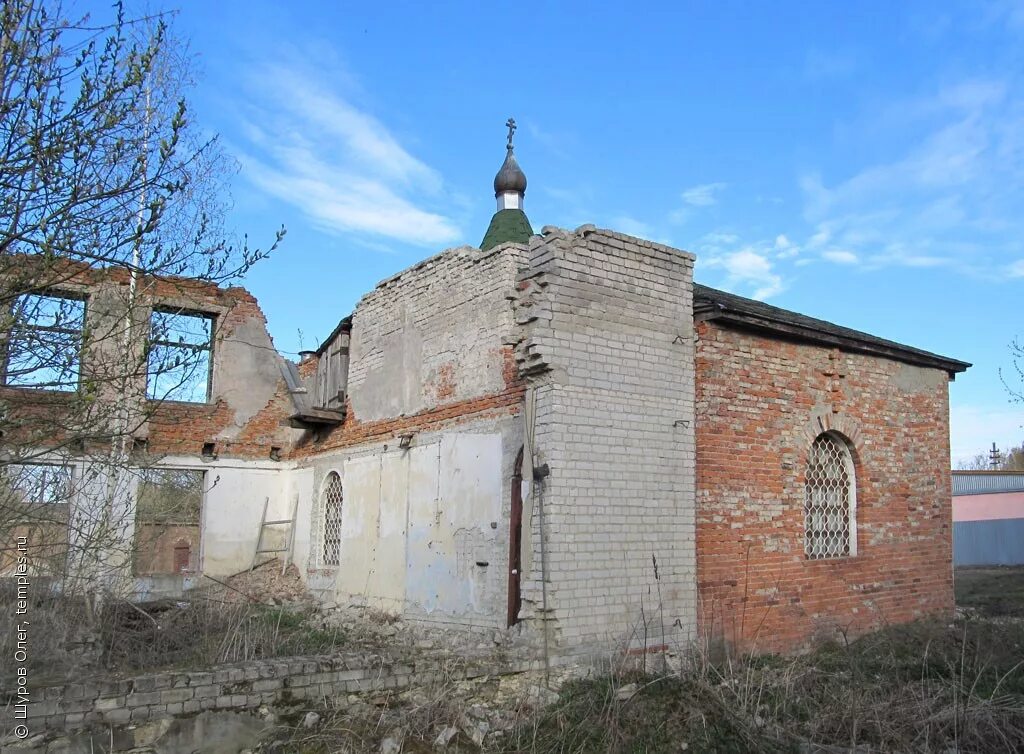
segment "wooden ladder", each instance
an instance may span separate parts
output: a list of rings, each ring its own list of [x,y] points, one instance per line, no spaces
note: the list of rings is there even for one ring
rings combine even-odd
[[[250,572],[256,567],[259,554],[271,554],[286,553],[282,558],[282,576],[286,571],[291,561],[294,549],[295,522],[297,514],[298,496],[293,500],[291,519],[272,520],[268,521],[266,517],[269,504],[269,496],[265,499],[252,562],[249,570]],[[268,526],[284,526],[289,526],[286,536],[286,542],[285,547],[265,549],[263,545],[264,532]]]

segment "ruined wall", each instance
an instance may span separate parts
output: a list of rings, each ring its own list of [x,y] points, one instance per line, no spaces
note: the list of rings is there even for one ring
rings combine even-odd
[[[302,433],[288,427],[285,420],[293,411],[281,372],[282,357],[276,351],[267,329],[266,320],[255,298],[244,289],[236,287],[224,289],[209,286],[192,291],[178,287],[153,292],[153,301],[216,315],[210,399],[205,405],[168,401],[154,411],[146,429],[151,453],[199,455],[204,443],[215,442],[217,455],[251,459],[268,458],[272,446],[286,450]]]
[[[140,599],[176,594],[202,582],[202,573],[222,580],[251,567],[262,512],[267,501],[267,520],[291,519],[294,503],[299,500],[301,476],[293,477],[290,464],[271,461],[225,458],[205,462],[189,456],[166,456],[160,462],[162,467],[204,471],[204,487],[201,508],[199,547],[193,558],[197,569],[184,573],[160,572],[140,575],[134,579],[134,594]],[[287,527],[267,527],[263,545],[268,548],[284,546]],[[147,561],[173,562],[173,553],[148,553]],[[173,550],[175,536],[160,539],[168,549]],[[297,537],[295,562],[301,564],[301,543]],[[280,555],[261,555],[258,562]]]
[[[528,612],[539,628],[545,626],[561,652],[580,652],[617,646],[640,647],[693,638],[696,619],[694,508],[692,255],[657,244],[586,226],[572,233],[550,228],[531,243],[529,269],[521,275],[518,315],[524,337],[516,355],[531,388],[525,400],[532,417],[527,429],[534,468],[551,472],[527,496],[529,571],[523,588]]]
[[[182,532],[138,543],[150,550],[141,561],[142,578],[129,580],[123,587],[141,597],[178,592],[195,581],[197,569],[218,577],[232,574],[249,566],[264,500],[271,497],[269,518],[284,518],[291,514],[284,497],[287,464],[270,460],[272,447],[284,451],[301,434],[284,423],[292,408],[281,374],[282,359],[274,348],[256,298],[240,287],[225,288],[184,278],[141,279],[133,300],[127,275],[122,270],[85,270],[63,282],[59,290],[86,298],[87,330],[91,337],[82,351],[82,376],[99,385],[96,402],[80,406],[74,393],[56,395],[39,390],[3,388],[4,398],[16,404],[36,406],[42,426],[73,426],[77,421],[97,437],[108,424],[118,434],[128,425],[133,436],[124,447],[132,454],[111,464],[108,454],[120,447],[107,441],[72,445],[52,460],[74,468],[70,520],[71,572],[89,572],[98,557],[108,566],[127,571],[131,565],[137,471],[124,468],[160,465],[207,470],[207,489],[203,505],[202,534]],[[207,403],[146,401],[146,344],[153,307],[165,307],[213,317],[210,395]],[[191,574],[176,573],[174,547],[183,538],[195,549],[189,560]],[[119,530],[101,536],[104,506],[111,504]],[[128,343],[124,322],[134,318],[134,343]],[[214,459],[199,457],[206,442],[214,445]],[[70,417],[61,416],[62,406],[70,408]]]
[[[378,284],[377,288],[362,298],[353,314],[348,388],[352,413],[363,422],[421,413],[436,407],[503,391],[507,382],[504,349],[512,332],[509,298],[519,257],[515,247],[504,246],[485,253],[470,247],[448,250]]]
[[[510,487],[513,461],[522,444],[522,390],[513,359],[514,322],[511,295],[525,248],[508,244],[485,253],[469,248],[451,249],[386,280],[361,300],[352,317],[347,414],[341,427],[308,436],[292,454],[303,466],[314,469],[312,519],[309,531],[307,583],[325,599],[345,605],[364,605],[425,619],[495,627],[505,625]],[[341,522],[341,565],[323,562],[323,488],[331,471],[339,474],[344,494]]]
[[[814,634],[855,633],[935,613],[949,614],[953,605],[952,588],[948,402],[946,373],[890,360],[775,339],[702,321],[697,328],[698,573],[703,634],[763,650],[785,650],[805,644]],[[852,449],[857,481],[856,500],[857,547],[855,556],[809,560],[804,555],[804,484],[808,451],[816,435],[829,428],[844,436]]]
[[[206,480],[197,566],[200,572],[222,579],[250,567],[264,503],[269,498],[267,519],[291,518],[293,497],[290,493],[289,464],[270,459],[272,447],[284,454],[301,433],[287,426],[286,419],[293,411],[281,372],[282,357],[275,350],[257,300],[243,288],[179,285],[156,287],[147,293],[149,301],[215,316],[210,396],[207,404],[167,401],[155,408],[139,434],[147,439],[148,457],[165,465],[206,471]],[[175,586],[169,579],[140,578],[135,584],[138,595],[155,596]],[[283,541],[284,528],[267,529],[270,546]],[[202,459],[201,453],[205,443],[213,443],[215,459]],[[195,581],[197,574],[174,575],[183,587]],[[160,540],[168,549],[174,546],[174,538]],[[174,557],[169,553],[159,557],[164,561]]]
[[[252,661],[197,670],[172,670],[126,678],[91,678],[59,685],[31,686],[31,701],[21,705],[16,700],[0,710],[0,722],[8,729],[23,723],[33,736],[44,731],[76,730],[93,726],[137,725],[145,721],[194,716],[206,710],[254,711],[262,705],[288,704],[301,699],[317,700],[357,693],[401,689],[413,684],[450,683],[467,679],[540,670],[543,664],[519,657],[495,658],[464,658],[455,667],[448,658],[425,657],[412,661],[396,660],[365,651],[352,651],[331,656],[300,656]],[[124,739],[108,727],[104,732],[108,739]],[[209,733],[204,745],[217,738]]]
[[[88,339],[83,345],[80,369],[83,380],[95,391],[96,400],[83,405],[73,393],[0,386],[0,396],[14,412],[40,417],[41,444],[60,443],[67,439],[53,425],[90,436],[103,436],[105,431],[121,432],[126,419],[135,437],[148,439],[150,453],[198,453],[204,442],[218,442],[218,453],[242,457],[265,457],[271,445],[285,447],[300,436],[281,422],[290,413],[281,373],[282,357],[275,351],[265,318],[255,298],[242,287],[223,287],[187,278],[140,278],[133,295],[129,273],[122,269],[90,269],[82,264],[77,272],[69,270],[51,287],[52,293],[84,299]],[[207,403],[155,402],[146,400],[147,367],[145,346],[154,306],[214,318],[211,391]],[[27,421],[23,432],[31,443],[36,426]],[[104,451],[103,444],[88,450]]]

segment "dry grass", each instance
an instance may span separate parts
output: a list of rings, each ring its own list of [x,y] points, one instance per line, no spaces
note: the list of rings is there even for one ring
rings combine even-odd
[[[324,699],[318,709],[322,721],[311,730],[302,726],[305,706],[292,716],[290,730],[280,732],[263,750],[307,754],[334,754],[338,752],[368,752],[381,750],[382,741],[389,738],[399,745],[403,753],[436,751],[435,741],[439,733],[447,729],[454,732],[443,748],[453,754],[488,750],[482,746],[485,735],[495,728],[496,719],[504,720],[502,727],[510,728],[529,711],[510,697],[498,702],[501,682],[496,678],[465,680],[465,662],[454,658],[444,664],[437,679],[400,691],[382,691],[355,696]],[[286,714],[283,721],[290,722]]]
[[[476,682],[460,681],[457,666],[441,681],[400,692],[323,700],[321,723],[310,731],[296,721],[290,733],[279,735],[277,751],[323,754],[341,751],[378,751],[385,737],[400,742],[402,752],[429,752],[438,733],[449,726],[459,729],[446,750],[456,752],[529,752],[538,754],[604,752],[1012,752],[1024,750],[1024,624],[1002,620],[972,619],[953,623],[925,622],[885,629],[852,642],[823,644],[804,656],[728,658],[724,653],[692,652],[681,670],[654,675],[627,671],[566,683],[554,704],[531,706],[521,684],[517,698],[493,693],[499,679]],[[489,722],[488,733],[475,742],[470,735],[480,720]]]
[[[996,566],[994,567],[962,567],[956,569],[955,578],[956,603],[960,607],[975,610],[984,615],[993,616],[1009,616],[1024,618],[1024,566]]]
[[[163,602],[142,611],[126,604],[117,605],[106,615],[102,625],[101,641],[106,669],[129,671],[170,667],[208,667],[213,665],[292,655],[325,654],[345,644],[345,635],[339,628],[324,629],[311,624],[309,612],[242,601],[225,601],[212,596],[198,595],[187,601]]]
[[[92,628],[94,621],[87,605],[80,600],[59,598],[42,579],[34,583],[37,593],[33,594],[26,614],[18,615],[15,610],[16,600],[15,586],[8,579],[0,592],[0,657],[13,658],[17,636],[15,626],[25,620],[31,621],[30,642],[25,665],[35,684],[62,681],[77,674],[94,670],[97,665],[97,640]],[[7,682],[12,678],[18,663],[7,661],[0,664],[0,681]]]
[[[567,685],[561,700],[518,728],[505,751],[552,752],[679,752],[684,741],[689,752],[814,751],[814,746],[871,752],[1011,752],[1024,750],[1024,625],[975,619],[954,624],[921,623],[887,629],[845,645],[829,643],[802,657],[752,657],[712,662],[707,654],[694,654],[684,672],[659,676],[619,675]],[[627,683],[636,683],[636,694],[620,693]]]
[[[80,600],[51,597],[36,599],[30,610],[32,627],[28,669],[36,684],[59,683],[73,678],[113,673],[123,674],[172,667],[203,668],[218,664],[304,654],[326,654],[346,644],[346,634],[341,628],[322,628],[308,610],[266,605],[245,600],[225,599],[217,593],[201,592],[182,600],[165,600],[136,607],[126,602],[111,602],[98,614],[92,614]],[[0,653],[10,657],[14,649],[16,615],[9,609],[0,618]],[[10,662],[5,669],[14,672]]]

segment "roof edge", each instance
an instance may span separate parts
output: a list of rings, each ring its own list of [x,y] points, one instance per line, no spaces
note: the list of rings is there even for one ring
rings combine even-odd
[[[914,365],[945,370],[951,378],[971,367],[970,363],[946,357],[831,323],[694,283],[694,319],[715,320],[739,327],[767,332],[806,342],[840,348],[855,352],[885,357]]]
[[[315,351],[315,354],[319,357],[343,330],[350,329],[352,318],[351,314],[341,319],[329,336],[321,343]]]

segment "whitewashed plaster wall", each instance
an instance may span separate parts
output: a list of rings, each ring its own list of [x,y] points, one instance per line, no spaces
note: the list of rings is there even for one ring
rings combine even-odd
[[[411,448],[401,449],[396,441],[361,446],[311,460],[316,472],[317,493],[332,470],[341,476],[344,494],[342,513],[340,566],[332,569],[318,561],[322,522],[319,493],[315,504],[311,570],[320,585],[329,573],[337,603],[372,607],[417,618],[470,625],[504,626],[506,618],[511,467],[522,443],[521,421],[518,416],[467,423],[451,430],[415,435]]]
[[[291,474],[289,467],[281,463],[230,459],[201,462],[189,457],[167,457],[161,461],[160,467],[193,469],[206,472],[201,514],[201,571],[218,579],[238,573],[251,565],[265,500],[267,504],[267,520],[289,519],[292,515]],[[287,527],[276,527],[276,533],[268,527],[267,548],[281,544]]]

